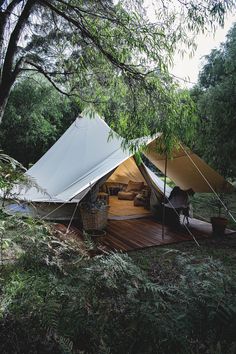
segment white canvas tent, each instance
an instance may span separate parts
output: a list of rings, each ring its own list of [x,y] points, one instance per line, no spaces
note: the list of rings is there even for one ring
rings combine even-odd
[[[46,205],[51,204],[55,209],[55,203],[59,205],[79,203],[93,186],[107,179],[114,182],[128,183],[129,180],[144,181],[151,186],[157,197],[164,191],[164,184],[146,165],[137,166],[132,153],[128,148],[123,148],[123,139],[112,131],[104,121],[97,114],[93,118],[83,115],[77,119],[61,137],[35,165],[27,171],[27,174],[35,180],[42,190],[31,188],[27,190],[22,189],[17,197],[21,200]],[[199,192],[211,192],[210,184],[217,190],[221,189],[230,190],[232,186],[196,155],[189,150],[188,151],[203,174],[204,178],[183,150],[175,150],[173,158],[168,161],[167,174],[173,181],[183,189],[191,188]],[[144,153],[150,161],[163,172],[165,158],[156,152],[156,144],[160,135],[153,138],[146,138],[147,149]],[[67,212],[71,217],[72,209],[67,208]],[[171,189],[167,187],[166,194],[170,193]]]
[[[110,181],[118,181],[124,183],[128,183],[128,179],[145,181],[145,179],[134,161],[132,157],[133,153],[127,148],[123,148],[123,139],[113,132],[104,121],[97,115],[92,118],[84,116],[78,118],[52,147],[37,163],[27,171],[27,175],[35,180],[42,190],[41,191],[36,188],[21,191],[19,198],[27,201],[40,202],[57,202],[61,203],[82,200],[86,193],[102,178],[115,170],[114,174],[110,177]],[[162,190],[162,182],[157,179],[157,189]],[[150,174],[150,169],[146,168]]]

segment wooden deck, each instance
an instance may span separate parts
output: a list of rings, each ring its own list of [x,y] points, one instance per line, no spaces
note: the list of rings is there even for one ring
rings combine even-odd
[[[101,252],[112,250],[113,251],[121,251],[126,252],[128,251],[142,249],[155,246],[159,246],[192,240],[194,238],[197,240],[212,237],[212,228],[210,223],[192,218],[188,227],[189,231],[188,231],[183,224],[179,228],[175,228],[168,226],[164,226],[164,238],[162,238],[162,224],[158,222],[150,215],[150,211],[145,209],[142,207],[133,207],[133,201],[118,200],[116,196],[111,196],[109,206],[110,206],[108,218],[107,233],[104,240],[100,246]],[[73,239],[77,239],[80,244],[83,244],[83,232],[75,226],[71,226],[69,234],[70,233]],[[58,224],[54,227],[64,235],[68,235],[66,225]],[[236,234],[236,231],[226,229],[226,235],[232,234]]]
[[[162,225],[153,219],[151,218],[141,218],[143,219],[127,220],[111,220],[108,222],[106,239],[103,243],[109,250],[126,251],[141,249],[149,247],[158,246],[176,243],[194,239],[189,233],[184,226],[177,230],[166,226],[165,227],[164,239],[162,239]],[[189,228],[191,232],[197,240],[205,238],[212,237],[211,224],[195,219],[191,219]],[[231,230],[226,230],[226,234],[235,233]]]
[[[145,209],[142,207],[134,207],[133,202],[134,201],[118,200],[117,196],[110,196],[108,222],[106,240],[102,243],[110,250],[127,251],[145,248],[154,246],[158,246],[190,240],[212,237],[212,229],[211,224],[194,218],[190,219],[189,232],[183,224],[180,228],[172,228],[168,226],[165,226],[164,230],[164,240],[162,237],[162,225],[152,218],[150,211]],[[226,234],[232,233],[232,230],[227,230]]]
[[[104,240],[101,245],[101,249],[104,251],[110,251],[108,250],[126,252],[128,251],[142,249],[155,246],[160,246],[193,240],[193,238],[183,225],[180,229],[175,229],[165,226],[164,240],[162,237],[162,225],[152,218],[147,218],[124,220],[108,220],[107,233]],[[189,229],[194,237],[198,240],[212,237],[211,224],[197,219],[191,219]],[[73,238],[78,240],[78,242],[83,244],[83,232],[74,226],[71,226],[69,234],[72,234]],[[60,224],[56,224],[54,227],[67,237],[67,226]],[[236,231],[226,229],[226,235],[236,234]]]

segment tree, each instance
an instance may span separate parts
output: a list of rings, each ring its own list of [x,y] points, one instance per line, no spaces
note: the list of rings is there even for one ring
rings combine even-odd
[[[1,126],[0,137],[0,146],[5,152],[19,161],[25,166],[36,161],[44,154],[69,126],[80,113],[78,105],[74,105],[68,98],[59,93],[44,80],[36,81],[29,78],[24,78],[24,80],[19,81],[11,92],[9,102],[5,112],[4,118]]]
[[[186,42],[189,46],[193,43],[189,35],[189,31],[196,32],[203,30],[209,25],[213,27],[218,23],[223,24],[224,14],[235,6],[235,0],[204,0],[197,2],[193,0],[186,2],[178,1],[179,6],[175,7],[176,1],[170,1],[167,6],[162,0],[156,3],[156,22],[150,22],[145,13],[143,0],[122,0],[114,2],[110,0],[51,0],[12,0],[10,1],[0,1],[0,44],[1,48],[0,97],[0,122],[3,116],[10,92],[17,78],[25,71],[37,72],[43,75],[61,92],[75,96],[86,103],[91,102],[99,106],[104,105],[104,94],[100,97],[101,88],[105,86],[114,87],[117,78],[122,78],[123,92],[121,96],[122,102],[129,102],[125,113],[119,120],[123,125],[132,124],[132,133],[139,134],[147,132],[153,133],[165,124],[164,130],[168,131],[168,126],[174,126],[179,105],[183,100],[176,92],[177,88],[168,72],[168,67],[173,57],[174,51],[180,43]],[[184,117],[190,112],[186,101],[181,111]],[[151,115],[148,120],[140,119],[144,111]],[[98,89],[91,99],[91,93],[94,88]],[[144,100],[140,108],[140,99]],[[90,91],[87,95],[83,93]]]
[[[228,33],[226,42],[221,45],[219,49],[215,49],[205,58],[206,62],[201,71],[199,77],[199,84],[194,88],[193,93],[198,106],[199,114],[201,118],[198,130],[197,147],[207,160],[225,176],[232,177],[236,177],[236,145],[235,141],[236,127],[236,59],[236,24]]]

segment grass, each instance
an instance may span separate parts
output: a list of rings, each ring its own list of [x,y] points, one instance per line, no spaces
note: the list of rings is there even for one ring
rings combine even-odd
[[[212,205],[215,204],[216,197],[213,202],[213,195],[209,193],[196,193],[193,198],[192,201],[194,216],[194,217],[205,220],[209,222],[210,221],[210,217],[214,216],[218,216],[218,212],[216,206]],[[235,219],[236,219],[236,192],[235,192],[231,194],[224,194],[223,197],[223,201],[224,203],[230,211]],[[224,208],[222,208],[222,216],[226,217],[228,220],[228,227],[232,229],[236,230],[236,224],[234,221],[228,214]]]

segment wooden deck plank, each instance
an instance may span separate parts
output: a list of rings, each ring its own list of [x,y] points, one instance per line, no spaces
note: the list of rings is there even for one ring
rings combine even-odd
[[[107,230],[107,235],[105,243],[108,248],[126,250],[137,249],[168,244],[185,241],[194,239],[193,238],[184,226],[181,228],[175,229],[165,225],[164,239],[162,239],[162,225],[152,218],[149,211],[141,207],[134,207],[133,201],[120,200],[115,196],[110,196],[110,200],[109,205],[110,205]],[[212,231],[211,223],[192,218],[190,221],[189,229],[196,239],[211,237]],[[226,230],[226,234],[229,234],[233,232],[232,230]],[[133,219],[133,217],[138,217],[140,218]]]
[[[117,220],[108,221],[107,234],[103,244],[107,250],[127,252],[128,251],[142,249],[155,246],[160,246],[192,240],[192,236],[188,234],[184,228],[179,229],[175,229],[165,226],[165,230],[164,239],[162,239],[162,225],[152,218],[147,218],[145,219]],[[194,219],[193,218],[189,227],[194,236],[198,240],[204,238],[211,237],[211,224]],[[81,231],[74,227],[72,231],[80,238],[83,238]],[[230,230],[226,230],[226,234],[236,233],[236,231]]]
[[[109,248],[118,250],[127,251],[144,248],[176,243],[194,239],[183,226],[181,229],[175,229],[165,226],[165,230],[164,239],[162,239],[162,225],[152,218],[146,218],[144,219],[118,220],[112,220],[108,221],[107,234],[104,244]],[[191,219],[191,223],[189,227],[190,230],[196,239],[211,237],[211,224],[195,219]],[[226,234],[232,233],[232,230],[227,230]]]

